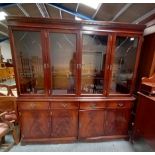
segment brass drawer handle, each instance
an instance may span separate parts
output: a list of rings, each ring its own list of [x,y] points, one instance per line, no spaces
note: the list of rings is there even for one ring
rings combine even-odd
[[[96,109],[96,104],[92,104],[90,107],[93,109]]]
[[[118,107],[123,107],[124,105],[124,103],[118,103],[118,105],[117,103]]]
[[[61,105],[65,108],[68,106],[66,105],[68,104],[64,103]]]
[[[35,108],[35,104],[33,103],[30,104],[30,105],[33,110]]]

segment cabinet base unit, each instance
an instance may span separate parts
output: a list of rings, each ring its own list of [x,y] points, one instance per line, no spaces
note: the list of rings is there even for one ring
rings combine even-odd
[[[81,21],[44,18],[16,17],[7,17],[8,28],[15,73],[15,77],[18,95],[17,100],[20,123],[21,135],[21,141],[26,143],[46,143],[62,143],[76,141],[93,141],[128,137],[128,132],[132,105],[135,99],[133,95],[140,52],[143,39],[143,32],[146,25],[99,21]]]
[[[71,98],[75,101],[65,101],[65,97],[63,101],[56,101],[52,99],[48,99],[48,101],[41,101],[37,99],[33,99],[29,100],[22,98],[21,100],[20,97],[17,101],[18,106],[19,116],[21,131],[21,142],[24,143],[68,143],[78,141],[97,141],[113,139],[124,138],[128,138],[128,130],[130,119],[130,113],[132,106],[134,98],[130,98],[130,100],[112,100],[114,101],[95,99],[101,101],[85,101],[81,98],[77,99],[77,101],[73,98]],[[63,98],[60,99],[63,100]]]

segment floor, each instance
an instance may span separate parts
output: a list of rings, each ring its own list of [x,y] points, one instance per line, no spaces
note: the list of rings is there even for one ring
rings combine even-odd
[[[36,144],[26,145],[22,146],[19,142],[19,144],[12,147],[9,152],[153,152],[152,148],[148,145],[142,140],[133,144],[132,144],[128,141],[121,139],[122,140],[117,140],[101,142],[85,143],[80,142],[76,143],[64,144]],[[12,141],[12,137],[10,136],[9,136],[5,138],[7,142]]]
[[[9,86],[17,84],[15,83],[15,79],[13,77],[12,79],[8,79],[2,82],[1,80],[0,84],[2,84],[9,85]]]
[[[0,93],[5,94],[3,95],[7,95],[8,91],[6,87],[2,87],[1,85],[6,85],[11,86],[15,85],[15,79],[8,79],[2,82],[1,80],[0,85]],[[15,95],[13,96],[17,96],[17,92],[16,87],[15,89],[11,89],[13,94]]]

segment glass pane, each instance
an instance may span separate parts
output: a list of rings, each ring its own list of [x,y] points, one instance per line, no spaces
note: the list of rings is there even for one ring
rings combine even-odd
[[[65,94],[75,94],[76,90],[75,82],[76,80],[76,35],[74,34],[56,33],[50,33],[50,54],[52,73],[52,94],[56,95]]]
[[[20,83],[21,93],[41,94],[45,93],[44,92],[44,80],[43,63],[42,54],[41,39],[40,32],[36,32],[18,31],[14,31],[14,37],[16,50],[17,56],[17,63],[18,63],[17,67],[20,77]]]
[[[10,46],[9,40],[6,40],[0,43],[0,95],[6,95],[17,96],[16,84],[15,80],[14,71],[12,60],[12,58]]]
[[[106,52],[108,36],[90,35],[84,34],[83,36],[83,40],[82,57],[82,76],[81,80],[82,80],[81,88],[81,92],[84,94],[102,94],[103,92],[103,88],[104,72],[106,56]]]
[[[112,70],[112,79],[110,89],[110,93],[127,94],[130,92],[131,85],[134,69],[136,58],[136,51],[138,43],[138,38],[130,37],[117,37],[116,40],[116,46],[115,50],[113,63]]]

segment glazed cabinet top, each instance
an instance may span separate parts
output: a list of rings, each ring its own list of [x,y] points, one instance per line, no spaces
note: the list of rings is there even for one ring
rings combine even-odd
[[[131,96],[134,90],[134,85],[136,77],[138,63],[142,41],[142,36],[145,25],[136,25],[130,24],[109,22],[79,21],[55,20],[43,18],[14,17],[10,17],[7,19],[10,32],[10,41],[12,50],[14,66],[15,66],[16,81],[18,89],[18,96],[53,96],[57,97],[61,96],[76,97],[82,96],[87,97],[103,97],[114,96],[116,97]]]

